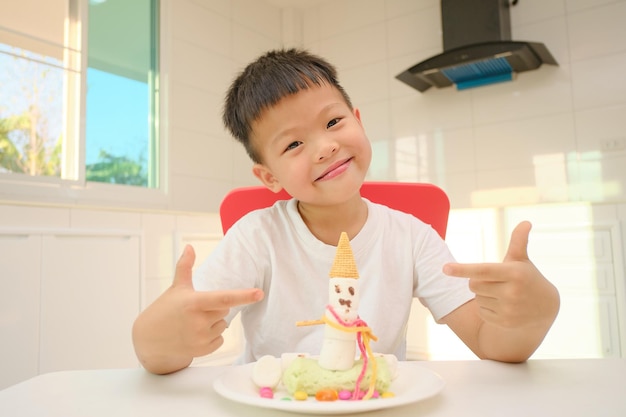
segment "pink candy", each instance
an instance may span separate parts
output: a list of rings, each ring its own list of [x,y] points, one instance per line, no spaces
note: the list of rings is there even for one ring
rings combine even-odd
[[[274,397],[274,394],[272,388],[268,387],[262,387],[261,389],[260,387],[259,393],[262,398],[268,398],[270,399]]]
[[[352,397],[352,392],[348,390],[341,390],[340,392],[339,390],[338,396],[340,400],[350,400]]]

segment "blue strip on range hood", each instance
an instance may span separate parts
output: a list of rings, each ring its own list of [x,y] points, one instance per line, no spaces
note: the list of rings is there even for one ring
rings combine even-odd
[[[503,82],[512,80],[513,69],[505,58],[499,57],[446,69],[440,71],[460,90],[498,82]]]

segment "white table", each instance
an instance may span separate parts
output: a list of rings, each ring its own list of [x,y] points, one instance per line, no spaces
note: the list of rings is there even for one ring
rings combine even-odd
[[[515,365],[486,361],[421,362],[420,364],[438,373],[446,382],[445,388],[436,396],[416,403],[368,415],[427,417],[447,416],[462,417],[480,416],[571,417],[626,416],[626,359],[531,360],[526,363]],[[41,375],[0,391],[0,416],[14,417],[25,416],[93,417],[108,416],[192,417],[251,416],[260,417],[297,415],[268,409],[260,409],[232,402],[221,397],[212,389],[212,382],[228,367],[194,367],[166,376],[154,376],[141,369],[66,371]]]

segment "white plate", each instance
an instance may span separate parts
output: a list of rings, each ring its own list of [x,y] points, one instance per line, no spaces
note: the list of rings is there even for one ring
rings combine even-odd
[[[251,378],[253,363],[234,367],[226,371],[214,381],[214,388],[217,393],[230,400],[249,405],[265,408],[308,414],[343,414],[376,410],[390,408],[415,402],[434,396],[443,389],[445,383],[440,376],[414,362],[398,362],[398,377],[391,384],[390,391],[396,395],[392,398],[376,399],[361,401],[346,401],[320,402],[311,397],[306,401],[282,400],[287,394],[279,391],[275,392],[273,400],[260,397],[259,390],[253,383]]]

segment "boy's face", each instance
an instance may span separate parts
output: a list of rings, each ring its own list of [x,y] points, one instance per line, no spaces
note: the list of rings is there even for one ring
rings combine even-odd
[[[371,159],[371,147],[363,128],[358,110],[351,110],[344,100],[340,92],[335,88],[322,84],[283,98],[275,105],[263,111],[258,119],[252,125],[251,140],[261,156],[263,163],[254,166],[253,172],[267,187],[276,192],[284,188],[291,196],[305,203],[328,205],[338,203],[351,197],[358,192],[368,170]]]

